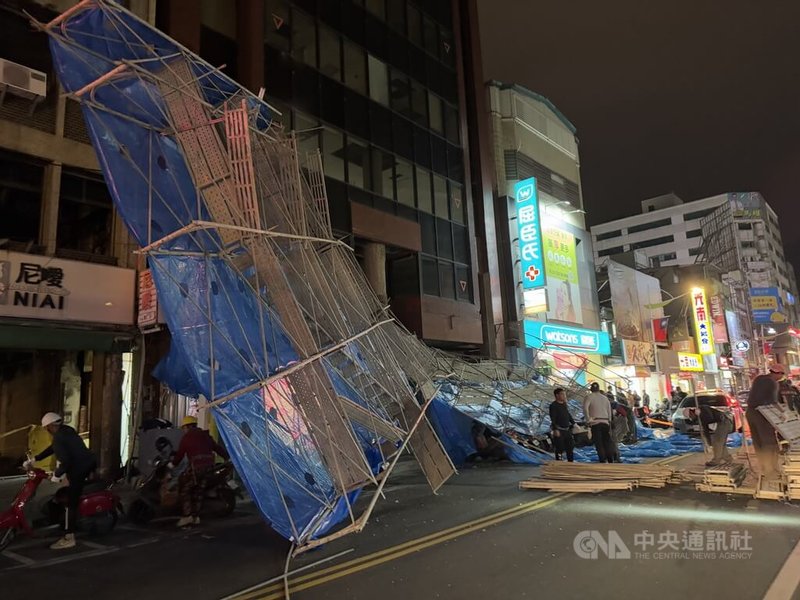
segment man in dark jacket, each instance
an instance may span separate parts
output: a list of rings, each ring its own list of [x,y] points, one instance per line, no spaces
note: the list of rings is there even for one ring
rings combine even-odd
[[[42,419],[42,425],[52,435],[52,444],[33,459],[25,464],[26,468],[31,468],[33,463],[55,455],[58,464],[51,480],[59,483],[66,474],[68,483],[67,494],[68,501],[65,513],[65,536],[50,546],[52,550],[67,549],[75,546],[74,530],[77,522],[79,501],[86,481],[96,468],[96,459],[94,455],[86,446],[76,431],[72,428],[63,424],[62,416],[51,412],[44,415]]]
[[[187,467],[181,473],[178,478],[179,495],[182,509],[182,516],[178,523],[178,527],[185,527],[192,524],[198,525],[200,521],[199,517],[208,477],[213,469],[214,465],[214,453],[219,454],[224,460],[229,458],[227,451],[212,439],[208,432],[198,427],[196,417],[184,417],[182,424],[183,434],[178,450],[172,460],[171,464],[178,465],[185,457],[188,463]]]
[[[567,399],[565,390],[557,387],[554,391],[555,400],[549,405],[549,414],[551,422],[551,431],[556,452],[556,460],[560,460],[561,455],[566,453],[566,458],[568,462],[574,462],[574,450],[575,444],[572,429],[575,424],[574,420],[568,409],[566,401]]]

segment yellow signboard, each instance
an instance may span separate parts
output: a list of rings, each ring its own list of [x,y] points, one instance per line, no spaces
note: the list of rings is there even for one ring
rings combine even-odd
[[[775,296],[751,296],[751,306],[753,310],[778,310],[778,298]]]
[[[703,360],[701,354],[686,353],[678,352],[678,363],[681,371],[687,371],[700,372],[704,371]]]
[[[695,326],[697,346],[698,350],[701,355],[712,354],[715,352],[712,331],[711,320],[705,293],[704,288],[694,288],[691,292],[692,309]]]

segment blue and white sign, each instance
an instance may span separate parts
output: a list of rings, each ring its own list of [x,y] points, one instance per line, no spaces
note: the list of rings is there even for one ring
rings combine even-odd
[[[533,348],[551,348],[573,350],[604,355],[610,355],[610,339],[608,333],[602,331],[571,327],[525,319],[523,326],[523,330],[525,338],[525,346]]]
[[[530,178],[518,182],[514,187],[514,196],[516,204],[518,236],[521,271],[522,291],[532,289],[545,287],[545,272],[542,248],[541,224],[539,214],[537,183],[535,178]]]
[[[742,352],[742,353],[746,352],[750,350],[750,345],[749,341],[745,340],[735,342],[734,349],[738,352]]]

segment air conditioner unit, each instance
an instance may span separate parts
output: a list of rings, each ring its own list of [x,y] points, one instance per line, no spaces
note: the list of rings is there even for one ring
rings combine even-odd
[[[46,97],[47,91],[47,75],[43,72],[32,69],[5,59],[0,59],[0,85],[2,85],[2,95],[4,96],[6,92],[38,102]]]

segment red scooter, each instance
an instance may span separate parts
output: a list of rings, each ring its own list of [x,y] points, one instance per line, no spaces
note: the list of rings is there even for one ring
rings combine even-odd
[[[105,482],[90,482],[85,485],[79,504],[79,518],[89,522],[89,532],[96,534],[109,533],[114,527],[122,508],[119,498]],[[4,550],[16,536],[17,532],[21,531],[27,535],[32,536],[34,532],[24,513],[25,506],[34,496],[40,484],[49,477],[43,469],[33,468],[27,471],[27,479],[7,510],[0,512],[0,551]],[[66,504],[66,488],[61,488],[46,504],[45,508],[50,524],[62,523]]]

